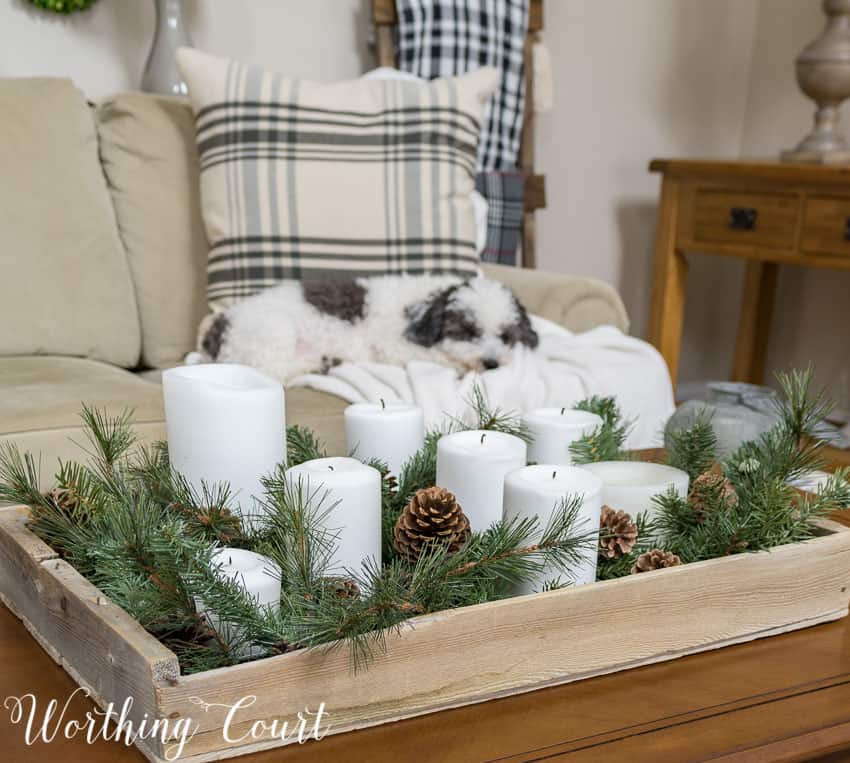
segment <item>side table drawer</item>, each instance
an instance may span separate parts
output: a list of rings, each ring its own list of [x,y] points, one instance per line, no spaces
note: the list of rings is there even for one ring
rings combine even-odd
[[[731,191],[716,189],[697,189],[694,196],[693,223],[692,238],[698,242],[747,245],[781,249],[794,249],[800,214],[800,199],[797,194],[783,193],[751,193],[744,191]]]
[[[824,253],[850,257],[850,197],[810,197],[805,204],[801,250],[806,253]]]

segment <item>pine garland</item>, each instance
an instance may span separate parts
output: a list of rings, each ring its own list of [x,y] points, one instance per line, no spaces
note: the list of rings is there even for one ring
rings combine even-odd
[[[138,447],[132,434],[130,412],[112,418],[99,411],[84,409],[82,416],[89,443],[87,465],[61,464],[55,490],[44,496],[39,490],[39,463],[10,444],[0,445],[0,499],[31,506],[30,529],[178,655],[184,673],[197,672],[242,661],[304,647],[349,647],[355,669],[365,665],[389,634],[414,615],[489,601],[511,595],[517,584],[535,578],[549,564],[568,571],[597,540],[575,531],[579,501],[564,501],[544,529],[535,521],[500,522],[476,534],[455,554],[438,545],[413,564],[402,559],[385,543],[383,567],[367,563],[347,581],[329,577],[327,572],[335,547],[335,534],[322,529],[322,520],[331,508],[318,490],[312,493],[286,480],[283,465],[264,480],[264,524],[256,531],[245,529],[238,514],[231,511],[232,495],[227,485],[205,485],[197,492],[170,466],[166,444]],[[214,550],[224,545],[248,548],[270,557],[281,569],[282,593],[279,613],[258,610],[239,586],[218,576],[210,561]],[[403,469],[397,483],[382,464],[374,463],[383,473],[383,506],[385,534],[414,492],[436,482],[436,447],[440,434],[435,431]],[[287,431],[289,464],[323,456],[324,448],[309,430],[292,426]],[[521,433],[517,419],[499,411],[487,412],[482,395],[475,394],[475,426]],[[205,609],[216,613],[216,624],[201,614]],[[339,594],[360,590],[362,596]]]
[[[692,475],[692,494],[684,500],[671,491],[654,499],[657,507],[656,527],[662,547],[677,554],[686,563],[730,554],[758,551],[811,538],[816,532],[816,520],[850,504],[850,488],[847,469],[838,469],[816,495],[802,495],[788,483],[824,466],[820,453],[824,443],[817,435],[831,409],[822,392],[811,393],[812,373],[810,369],[777,375],[784,397],[778,404],[779,422],[757,439],[743,444],[720,467],[728,486],[721,479],[707,484],[696,497],[693,490],[694,476],[707,471],[709,466],[699,449],[699,444],[710,445],[706,419],[698,420],[693,430],[680,434],[673,440],[670,461]],[[698,497],[700,505],[697,512],[694,504]]]

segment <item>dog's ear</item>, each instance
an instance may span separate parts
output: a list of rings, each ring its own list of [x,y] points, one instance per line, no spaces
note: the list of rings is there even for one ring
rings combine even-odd
[[[409,323],[403,335],[411,342],[426,347],[432,347],[443,339],[443,328],[449,300],[458,287],[454,285],[432,294],[424,301],[408,306],[405,310],[405,316]]]
[[[516,340],[521,343],[531,348],[536,348],[539,343],[539,337],[537,333],[533,328],[526,309],[514,295],[514,301],[518,316]]]
[[[211,314],[205,318],[200,327],[199,346],[208,357],[214,361],[218,358],[222,347],[226,340],[226,335],[230,327],[229,317],[225,311]]]

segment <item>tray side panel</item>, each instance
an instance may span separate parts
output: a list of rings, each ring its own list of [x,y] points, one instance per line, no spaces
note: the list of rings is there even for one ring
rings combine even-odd
[[[82,686],[90,690],[91,698],[104,709],[111,703],[118,714],[127,697],[133,698],[128,718],[137,724],[146,717],[155,718],[158,714],[155,685],[164,682],[175,682],[180,671],[176,657],[66,562],[60,559],[24,526],[26,513],[24,509],[11,516],[5,511],[0,517],[0,597],[21,620],[52,658],[59,664]],[[159,753],[159,745],[152,742],[146,754]],[[45,559],[44,548],[54,555]]]
[[[229,729],[231,738],[247,735],[256,720],[288,719],[291,725],[305,707],[313,711],[324,701],[332,734],[643,665],[837,619],[847,614],[850,583],[850,533],[844,528],[834,534],[764,553],[723,558],[592,585],[503,601],[418,618],[400,637],[389,638],[387,653],[378,656],[367,671],[353,676],[346,650],[300,652],[179,679],[177,685],[158,687],[160,713],[169,717],[192,717],[199,729],[186,751],[200,761],[216,759],[229,747],[230,756],[283,743],[277,739],[245,737],[239,745],[228,745],[221,732],[228,709],[244,697],[256,697],[254,704],[235,713]],[[611,660],[616,655],[627,655],[627,661]],[[197,699],[210,705],[204,712]]]

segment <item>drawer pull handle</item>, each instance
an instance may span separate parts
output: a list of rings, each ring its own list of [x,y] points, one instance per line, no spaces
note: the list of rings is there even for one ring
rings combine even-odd
[[[729,228],[733,230],[754,230],[758,214],[756,208],[736,207],[731,207],[729,214]]]
[[[850,241],[850,217],[848,217],[845,222],[844,233],[843,237],[845,241]]]

